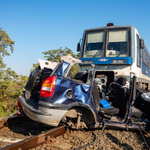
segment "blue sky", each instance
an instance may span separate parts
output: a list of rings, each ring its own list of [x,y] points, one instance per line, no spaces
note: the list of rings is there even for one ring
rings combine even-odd
[[[125,1],[117,0],[0,0],[1,7],[0,8],[0,27],[8,33],[11,39],[15,41],[14,49],[14,53],[9,56],[4,56],[4,63],[18,74],[24,75],[28,76],[33,63],[37,63],[39,59],[44,59],[42,52],[53,49],[57,49],[65,46],[73,50],[74,53],[76,53],[76,48],[78,41],[82,38],[83,32],[85,29],[105,26],[107,23],[112,22],[116,25],[132,25],[136,27],[140,33],[148,49],[150,50],[150,44],[149,40],[150,34],[150,0],[123,0]]]

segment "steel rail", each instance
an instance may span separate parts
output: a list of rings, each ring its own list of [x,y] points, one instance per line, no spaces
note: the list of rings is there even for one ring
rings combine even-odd
[[[50,130],[46,132],[35,136],[24,140],[22,141],[11,145],[3,148],[0,150],[17,150],[15,149],[19,150],[17,149],[21,150],[25,150],[29,149],[34,148],[45,143],[47,140],[48,139],[51,137],[56,137],[62,135],[66,132],[66,130],[65,126],[61,126]]]

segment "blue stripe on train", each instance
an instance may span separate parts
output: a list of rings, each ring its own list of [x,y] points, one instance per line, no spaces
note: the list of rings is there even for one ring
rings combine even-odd
[[[126,60],[126,64],[132,64],[132,62],[133,62],[131,57],[97,57],[95,58],[80,58],[80,60],[85,61],[92,61],[90,60],[94,61],[94,64],[98,65],[99,64],[103,64],[101,65],[106,64],[111,64],[113,60]]]

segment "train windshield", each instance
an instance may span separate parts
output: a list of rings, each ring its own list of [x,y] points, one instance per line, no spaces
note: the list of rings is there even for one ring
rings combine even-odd
[[[85,50],[84,57],[103,57],[104,51],[103,53],[104,47],[104,31],[100,31],[102,32],[89,32],[87,35],[85,46]]]
[[[109,29],[104,31],[104,30],[92,32],[88,32],[86,35],[86,39],[84,45],[84,51],[83,56],[84,58],[97,57],[127,57],[129,52],[129,38],[128,29],[117,29],[109,30]]]
[[[113,30],[112,31],[108,31],[107,41],[106,48],[106,57],[127,57],[128,55],[128,31],[126,30],[119,30],[121,31],[117,30],[118,31]]]

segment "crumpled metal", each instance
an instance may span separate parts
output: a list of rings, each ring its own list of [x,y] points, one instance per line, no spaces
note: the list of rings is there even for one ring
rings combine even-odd
[[[87,84],[80,83],[76,81],[69,79],[57,76],[57,79],[55,87],[55,91],[52,97],[51,97],[47,99],[45,99],[47,103],[48,102],[56,104],[69,104],[75,102],[79,102],[90,105],[90,85],[85,85]],[[66,94],[68,90],[72,90],[73,94],[72,93],[72,98],[67,98]]]

